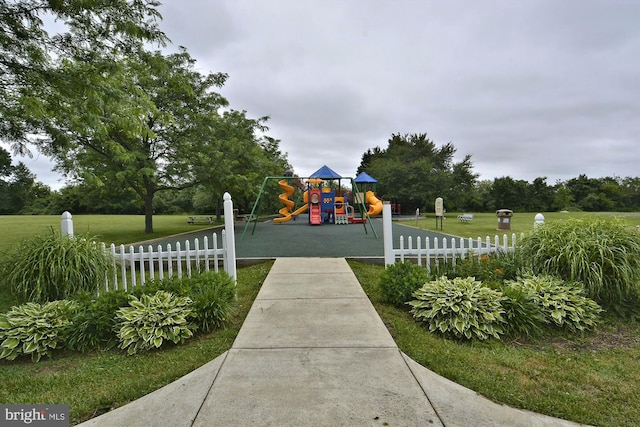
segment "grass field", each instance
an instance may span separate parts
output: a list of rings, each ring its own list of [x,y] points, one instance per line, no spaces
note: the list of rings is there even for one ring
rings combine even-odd
[[[184,215],[157,215],[153,216],[154,234],[148,234],[144,232],[145,224],[143,215],[73,215],[74,235],[86,234],[108,244],[114,243],[115,245],[130,243],[211,227],[211,224],[187,224],[188,217]],[[61,225],[61,216],[32,216],[8,215],[0,217],[0,256],[25,237],[46,233],[52,230],[60,233]]]
[[[474,213],[474,218],[471,222],[465,223],[456,218],[461,213],[447,213],[442,224],[442,232],[456,236],[468,238],[473,238],[500,235],[507,233],[516,233],[517,235],[532,230],[536,213],[515,213],[511,218],[511,231],[498,230],[498,219],[494,213]],[[594,216],[605,217],[610,217],[617,216],[623,218],[626,223],[631,227],[640,226],[640,213],[596,213],[574,212],[563,213],[559,212],[544,212],[545,222],[557,221],[569,218],[578,218]],[[430,230],[436,231],[436,219],[434,215],[427,215],[427,217],[421,217],[417,222],[417,227]],[[408,225],[416,225],[415,219],[405,220]],[[438,222],[438,231],[440,231],[440,222]]]

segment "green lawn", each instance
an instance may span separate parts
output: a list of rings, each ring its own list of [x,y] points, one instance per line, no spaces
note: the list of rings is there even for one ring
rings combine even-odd
[[[145,224],[143,215],[73,215],[74,234],[84,234],[97,237],[102,241],[108,244],[114,243],[115,245],[130,243],[211,227],[211,224],[197,224],[193,225],[187,224],[188,215],[157,215],[153,216],[154,233],[148,234],[144,233]],[[9,215],[0,217],[0,256],[25,237],[53,231],[60,232],[61,226],[61,217],[44,215],[38,216]]]
[[[534,225],[534,220],[536,213],[516,213],[511,218],[511,231],[498,230],[498,220],[495,213],[473,213],[474,219],[468,223],[462,222],[456,218],[460,213],[447,213],[442,224],[442,232],[456,236],[468,238],[473,238],[500,235],[507,233],[514,233],[517,235],[531,230]],[[640,213],[596,213],[574,212],[565,213],[557,212],[544,212],[545,222],[556,221],[569,218],[579,218],[587,216],[620,216],[632,227],[640,225]],[[432,214],[428,214],[426,218],[423,215],[417,222],[417,227],[430,230],[436,230],[436,217]],[[416,226],[415,219],[405,220],[405,224]],[[438,231],[440,231],[440,222],[438,222]]]

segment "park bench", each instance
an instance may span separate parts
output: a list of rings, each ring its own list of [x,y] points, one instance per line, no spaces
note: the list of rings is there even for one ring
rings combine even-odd
[[[237,219],[247,222],[255,221],[257,219],[256,215],[248,214],[239,214],[238,216],[237,214]]]
[[[215,221],[214,220],[213,216],[189,216],[187,221],[189,225],[190,224],[203,223],[207,223],[211,224]]]
[[[457,217],[461,222],[470,223],[473,219],[473,214],[462,214]]]

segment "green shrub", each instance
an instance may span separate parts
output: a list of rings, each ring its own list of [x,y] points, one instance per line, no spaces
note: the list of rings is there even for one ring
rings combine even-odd
[[[380,274],[379,285],[382,297],[385,302],[396,305],[402,305],[407,303],[412,298],[412,293],[422,286],[428,279],[428,273],[425,269],[408,261],[402,262],[399,261],[390,265]]]
[[[527,295],[538,307],[547,322],[562,328],[567,328],[571,330],[583,330],[592,328],[596,325],[601,309],[597,303],[584,295],[584,289],[580,284],[564,282],[560,279],[548,275],[536,276],[529,275],[507,283],[508,286]]]
[[[444,276],[425,284],[413,294],[415,300],[408,302],[412,307],[411,311],[415,319],[427,323],[429,330],[458,338],[483,340],[493,337],[499,339],[504,332],[503,326],[504,322],[502,315],[504,311],[501,304],[504,297],[501,292],[486,287],[472,277],[449,279]]]
[[[542,334],[549,321],[542,312],[537,302],[531,293],[526,291],[521,287],[516,287],[501,283],[498,289],[504,296],[502,303],[504,310],[504,318],[506,322],[505,330],[505,334],[513,336],[522,336],[532,338]]]
[[[438,262],[437,267],[432,270],[432,279],[434,280],[443,275],[451,279],[458,277],[474,277],[479,281],[486,283],[500,283],[506,280],[512,280],[528,269],[528,264],[521,257],[519,251],[498,251],[480,255],[472,253],[463,257],[457,256],[454,262],[448,259],[446,263]]]
[[[105,275],[112,264],[109,255],[89,238],[80,236],[73,237],[63,236],[52,231],[48,234],[32,237],[23,241],[15,250],[4,257],[0,272],[0,284],[16,296],[20,302],[44,302],[64,299],[80,292],[95,293],[98,285],[104,283]]]
[[[231,314],[236,297],[236,290],[235,283],[227,273],[223,272],[210,272],[195,276],[189,281],[190,285],[190,297],[194,303],[191,305],[193,319],[199,330],[208,332],[216,328],[221,327]]]
[[[193,335],[193,325],[189,323],[187,319],[192,313],[190,307],[192,301],[187,297],[180,297],[164,291],[159,291],[152,295],[142,295],[139,299],[132,295],[128,307],[119,308],[116,313],[117,325],[117,335],[120,341],[119,348],[126,350],[130,356],[143,350],[150,350],[159,347],[168,340],[176,344],[180,343]]]
[[[630,228],[620,219],[585,218],[555,221],[537,227],[520,242],[519,249],[524,257],[528,258],[535,274],[548,274],[559,277],[568,282],[580,282],[584,284],[586,295],[607,308],[615,309],[622,306],[628,300],[637,300],[640,290],[640,233]]]
[[[71,325],[71,319],[77,307],[76,303],[65,300],[60,300],[42,304],[30,302],[13,308],[4,314],[0,314],[0,359],[12,360],[21,355],[30,355],[32,360],[38,362],[43,355],[51,356],[51,352],[64,342],[68,331]]]
[[[190,289],[189,278],[185,277],[181,278],[174,277],[153,280],[147,280],[144,285],[136,286],[130,290],[131,294],[139,299],[143,295],[152,295],[159,291],[165,291],[178,296],[190,296]]]
[[[69,333],[67,344],[71,349],[82,352],[93,349],[109,349],[115,347],[118,343],[118,339],[114,329],[116,321],[115,315],[118,309],[128,305],[130,296],[127,292],[120,290],[102,293],[97,297],[87,293],[78,294],[74,300],[78,302],[79,307],[73,319],[73,326]]]

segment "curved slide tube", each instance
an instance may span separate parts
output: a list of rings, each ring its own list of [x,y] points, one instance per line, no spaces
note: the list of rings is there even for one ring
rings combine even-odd
[[[293,186],[289,185],[287,181],[283,179],[277,183],[285,192],[278,196],[279,199],[285,206],[278,211],[281,217],[273,219],[273,222],[277,223],[289,221],[291,218],[291,211],[295,206],[295,202],[294,202],[288,198],[293,194],[295,190]]]
[[[292,186],[288,184],[286,180],[282,180],[278,182],[279,186],[286,192],[278,196],[280,200],[285,206],[278,211],[281,217],[272,219],[274,223],[281,223],[289,221],[294,217],[308,210],[307,196],[308,197],[306,190],[303,195],[303,199],[305,203],[303,206],[292,212],[291,211],[295,206],[295,202],[294,202],[288,198],[293,194],[295,190]]]
[[[381,200],[376,197],[373,191],[369,190],[365,194],[365,199],[369,206],[367,214],[370,216],[374,216],[378,215],[382,212],[383,208],[383,204]]]

